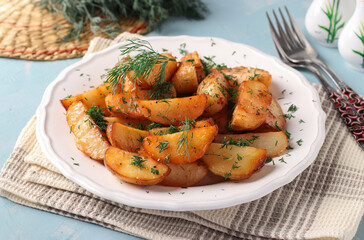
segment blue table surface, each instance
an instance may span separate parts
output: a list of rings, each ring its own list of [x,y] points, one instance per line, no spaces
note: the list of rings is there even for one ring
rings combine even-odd
[[[151,32],[146,36],[168,36],[185,35],[218,37],[233,41],[247,44],[259,49],[273,56],[277,56],[268,27],[265,12],[286,5],[295,19],[298,25],[318,51],[322,59],[337,72],[339,76],[360,94],[364,96],[364,73],[356,72],[348,67],[335,48],[326,48],[316,43],[308,35],[304,25],[304,18],[311,1],[307,0],[262,0],[256,1],[240,0],[204,0],[210,11],[204,20],[198,21],[192,21],[184,19],[174,19],[164,24],[160,30]],[[22,129],[34,113],[40,102],[44,91],[49,83],[53,81],[62,70],[81,59],[49,61],[34,61],[0,58],[0,79],[1,83],[0,94],[1,109],[0,130],[0,167],[4,164],[9,156]],[[23,206],[0,197],[0,239],[133,239],[139,238],[115,231],[93,224]],[[364,220],[363,218],[354,239],[364,239]],[[302,72],[310,82],[318,82],[314,76],[307,72]]]

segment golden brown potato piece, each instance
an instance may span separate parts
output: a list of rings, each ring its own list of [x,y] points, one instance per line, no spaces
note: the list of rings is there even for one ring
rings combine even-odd
[[[78,149],[87,155],[96,160],[103,160],[106,149],[109,147],[109,143],[107,141],[103,132],[96,126],[94,122],[86,112],[88,109],[85,104],[80,101],[76,101],[68,107],[66,115],[68,124],[75,137],[76,145]]]
[[[202,159],[207,165],[209,170],[215,174],[219,176],[225,177],[226,179],[239,180],[246,179],[250,177],[253,173],[257,171],[264,166],[266,157],[266,150],[250,147],[245,147],[231,146],[223,147],[223,145],[218,143],[212,143],[206,152]]]
[[[219,134],[214,140],[214,142],[219,143],[223,143],[225,138],[225,141],[229,141],[231,139],[236,141],[240,141],[244,142],[249,146],[262,149],[267,149],[267,157],[275,157],[280,155],[285,152],[288,145],[287,135],[282,131],[279,132],[274,132],[256,133],[234,134]]]
[[[227,93],[226,89],[228,88],[228,84],[223,74],[216,69],[212,69],[212,72],[198,85],[197,94],[206,94],[208,98],[204,116],[211,116],[219,112],[226,106],[227,102]]]
[[[164,179],[160,184],[165,186],[178,187],[189,187],[194,185],[201,181],[206,175],[208,171],[206,165],[202,162],[194,162],[192,163],[188,163],[174,164],[172,163],[166,164],[171,170],[170,174],[164,178]]]
[[[148,99],[149,95],[148,91],[144,90],[140,90],[142,91],[114,94],[108,94],[105,99],[106,104],[107,108],[110,112],[112,115],[123,118],[127,117],[139,119],[144,119],[144,117],[140,108],[138,105],[138,99]]]
[[[130,183],[140,185],[154,185],[160,182],[169,174],[170,170],[167,165],[162,164],[148,157],[133,153],[128,152],[114,147],[107,148],[105,155],[105,159],[104,163],[107,168],[108,169],[121,180]]]
[[[131,152],[137,152],[137,151],[142,145],[143,140],[147,135],[148,137],[148,131],[144,131],[115,122],[111,123],[113,124],[108,125],[108,126],[106,130],[106,134],[111,145],[118,148]]]
[[[104,120],[105,120],[110,124],[114,122],[117,122],[124,125],[131,126],[135,128],[142,129],[146,129],[146,125],[147,126],[152,122],[146,119],[136,119],[128,117],[105,117]]]
[[[229,106],[225,106],[221,111],[211,116],[211,117],[215,123],[218,127],[219,133],[226,133],[230,131],[232,129],[229,129],[229,123],[231,120],[231,114],[232,116],[231,110],[227,107]]]
[[[144,78],[139,77],[136,82],[138,85],[144,88],[149,88],[154,85],[156,84],[156,80],[158,75],[159,75],[160,69],[161,64],[157,64],[152,67],[152,68],[150,73],[148,77]],[[165,68],[164,79],[162,79],[160,83],[166,82],[169,81],[177,69],[177,62],[175,57],[168,53],[162,53],[160,54],[169,58],[168,62]],[[133,80],[134,79],[133,72],[129,72],[127,76],[131,79]]]
[[[143,141],[143,148],[153,159],[167,163],[184,163],[193,162],[197,160],[203,156],[206,150],[213,140],[217,134],[218,130],[216,126],[209,126],[211,127],[197,128],[176,133],[158,136],[150,136],[146,137]]]
[[[264,124],[255,131],[259,132],[276,131],[278,131],[286,130],[286,120],[282,110],[280,106],[276,100],[272,98],[272,101],[269,107],[268,106],[268,111],[265,123],[262,123]]]
[[[236,89],[238,89],[240,86],[242,82],[252,80],[257,80],[261,82],[267,86],[268,87],[270,86],[272,79],[272,78],[269,72],[261,69],[249,67],[245,67],[241,66],[241,67],[228,68],[224,68],[221,70],[226,76],[228,80],[230,86]]]
[[[268,112],[268,108],[271,104],[272,98],[271,94],[266,86],[262,83],[258,81],[244,81],[240,87],[239,94],[238,103],[233,112],[231,124],[232,129],[237,131],[241,131],[252,130],[256,129],[264,123]]]
[[[206,95],[198,95],[194,96],[181,98],[176,98],[160,100],[138,100],[138,104],[144,117],[154,122],[166,125],[177,125],[181,122],[187,120],[193,120],[197,118],[202,114],[204,110],[206,105],[207,99]]]
[[[87,108],[89,108],[93,105],[94,105],[101,108],[101,112],[102,110],[105,114],[109,114],[108,113],[106,109],[105,100],[106,95],[107,95],[113,91],[108,83],[105,84],[100,86],[93,89],[77,95],[64,99],[61,100],[63,107],[67,110],[71,104],[77,101],[81,101],[85,104]]]
[[[198,81],[196,69],[194,63],[190,61],[185,61],[187,62],[182,62],[170,81],[174,84],[175,89],[176,87],[177,94],[181,95],[185,95],[195,93],[197,89],[198,85]]]
[[[181,126],[175,127],[177,126],[169,126],[171,127],[154,128],[149,130],[149,135],[158,135],[171,134],[177,132],[183,128]],[[213,122],[212,118],[207,119],[198,121],[197,121],[190,127],[195,128],[197,128],[206,127],[214,125],[214,120]]]
[[[197,68],[202,67],[202,63],[198,54],[197,51],[192,52],[194,53],[189,53],[184,56],[180,59],[180,62],[184,62],[188,61],[193,62],[193,63]]]

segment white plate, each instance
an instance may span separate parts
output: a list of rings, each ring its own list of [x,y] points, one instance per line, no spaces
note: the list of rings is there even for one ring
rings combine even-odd
[[[185,44],[187,50],[192,51],[196,50],[202,56],[215,56],[214,61],[218,63],[224,63],[229,66],[249,66],[261,68],[269,71],[273,78],[270,89],[286,113],[291,104],[295,104],[299,108],[294,114],[295,118],[288,120],[288,130],[292,136],[289,144],[295,148],[283,157],[286,164],[279,161],[280,157],[274,159],[276,164],[269,163],[260,171],[247,180],[237,183],[227,181],[211,185],[185,188],[178,188],[159,186],[142,187],[121,182],[102,165],[81,153],[75,146],[73,137],[66,122],[65,111],[59,101],[70,94],[75,95],[87,90],[102,83],[100,76],[105,73],[105,69],[111,68],[119,59],[119,45],[113,46],[102,51],[94,54],[65,69],[47,88],[37,112],[37,138],[46,156],[64,176],[98,196],[120,203],[136,207],[152,209],[180,211],[218,209],[252,201],[268,194],[291,181],[312,163],[323,143],[325,135],[325,114],[322,110],[317,92],[299,72],[287,66],[277,59],[249,46],[215,38],[179,36],[177,37],[150,37],[146,38],[158,52],[162,52],[162,49],[167,49],[178,57],[182,57],[178,50]],[[302,147],[296,143],[302,138]]]

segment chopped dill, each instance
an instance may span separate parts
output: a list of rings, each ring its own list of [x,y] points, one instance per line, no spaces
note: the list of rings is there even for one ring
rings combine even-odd
[[[87,115],[89,115],[99,129],[103,131],[105,130],[108,124],[108,122],[104,119],[105,115],[101,110],[100,108],[94,105],[92,105],[86,112]],[[88,119],[89,125],[93,127],[93,122]]]
[[[146,168],[143,163],[144,162],[147,160],[143,160],[143,158],[139,156],[135,155],[133,155],[132,158],[132,160],[130,164],[131,165],[135,166],[140,169],[142,168]]]

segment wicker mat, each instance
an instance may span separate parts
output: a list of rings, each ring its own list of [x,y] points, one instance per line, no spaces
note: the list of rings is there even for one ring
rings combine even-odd
[[[1,0],[0,7],[0,57],[19,58],[33,60],[51,60],[75,58],[83,56],[86,52],[89,46],[90,41],[95,37],[94,33],[88,28],[81,33],[81,41],[75,38],[67,42],[58,41],[67,35],[71,27],[62,14],[54,14],[31,3],[32,0]],[[137,33],[146,33],[145,24],[139,20],[127,19],[121,21],[121,31]]]
[[[24,128],[9,159],[5,164],[0,174],[0,195],[18,203],[47,211],[97,224],[119,231],[150,239],[297,239],[327,238],[352,239],[355,234],[364,211],[364,153],[347,130],[345,125],[321,86],[314,85],[319,94],[323,110],[327,113],[326,128],[326,139],[315,161],[293,181],[264,197],[249,203],[223,209],[203,211],[177,212],[152,210],[131,207],[106,200],[94,195],[62,176],[59,172],[44,156],[35,136],[36,116],[32,118]],[[98,38],[91,43],[89,52],[97,51],[113,43],[109,40]],[[114,41],[121,41],[134,35],[124,33]]]

